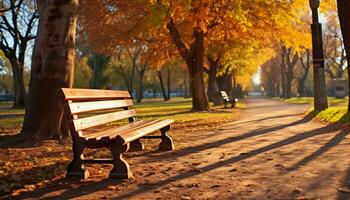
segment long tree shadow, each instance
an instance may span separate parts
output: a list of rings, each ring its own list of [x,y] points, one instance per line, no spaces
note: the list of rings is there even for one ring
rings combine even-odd
[[[206,150],[219,147],[226,144],[239,141],[242,140],[261,135],[269,133],[272,133],[285,128],[291,127],[309,122],[312,118],[312,116],[308,115],[303,118],[299,120],[292,122],[288,124],[284,124],[264,129],[258,129],[241,135],[229,137],[224,139],[215,141],[210,143],[206,143],[194,146],[192,146],[173,152],[167,152],[162,154],[162,157],[154,157],[143,161],[148,162],[156,162],[163,159],[166,157],[173,159],[184,156],[200,152]],[[336,127],[332,126],[326,126],[328,127],[324,129],[329,129],[336,130]]]
[[[333,126],[328,126],[320,128],[314,130],[292,136],[283,140],[251,151],[246,153],[243,153],[237,156],[205,166],[197,169],[196,171],[190,170],[178,175],[169,178],[154,184],[159,187],[166,185],[174,181],[192,177],[202,173],[208,172],[215,169],[231,164],[244,160],[265,152],[285,146],[319,135],[326,134],[338,129]],[[138,189],[122,195],[117,198],[123,199],[132,197],[146,192],[144,189]]]
[[[244,124],[257,122],[261,122],[273,119],[286,118],[295,116],[299,116],[303,114],[304,113],[299,113],[295,114],[281,115],[276,116],[268,117],[260,119],[254,120],[245,121],[241,122],[232,122],[231,125],[240,125]]]
[[[3,176],[0,177],[0,183],[4,184],[4,183],[8,184],[13,183],[20,183],[20,185],[33,184],[39,183],[45,180],[49,180],[55,177],[57,175],[55,174],[60,174],[64,173],[63,169],[65,169],[65,166],[69,163],[65,162],[61,162],[49,165],[40,167],[35,167],[28,169],[24,171],[16,172]],[[2,196],[7,194],[6,192],[2,191],[0,191],[0,198],[1,200]],[[10,189],[12,190],[21,188],[18,186],[14,186]]]
[[[156,153],[163,153],[162,155],[171,155],[182,156],[193,153],[203,150],[212,148],[217,147],[216,145],[217,143],[221,143],[226,144],[225,140],[231,140],[231,142],[239,141],[240,140],[255,136],[262,134],[266,131],[266,133],[271,131],[269,130],[264,129],[262,130],[255,130],[247,134],[227,138],[221,141],[217,141],[212,143],[208,143],[201,145],[189,147],[178,151],[164,153],[163,152],[163,151],[158,150],[146,151],[144,152],[131,155],[128,155],[129,158],[146,156],[149,155]],[[298,116],[302,113],[299,114],[283,115],[272,117],[268,117],[257,120],[252,120],[247,122],[237,123],[231,123],[224,125],[220,126],[220,129],[222,129],[245,123],[252,122],[258,122],[267,120],[271,119],[287,117]],[[307,117],[300,121],[293,123],[290,124],[290,126],[296,125],[299,123],[304,123],[308,122],[311,118]],[[205,136],[206,139],[214,137],[217,137],[218,133],[216,130],[212,130],[214,134]],[[276,126],[276,130],[284,128],[285,127]],[[194,138],[194,140],[198,140],[197,138]],[[201,140],[202,138],[198,139]]]
[[[306,165],[310,162],[323,154],[329,150],[333,147],[339,144],[349,133],[349,131],[347,130],[343,130],[337,134],[324,145],[314,152],[308,156],[296,163],[285,172],[291,172],[297,170],[302,167]]]

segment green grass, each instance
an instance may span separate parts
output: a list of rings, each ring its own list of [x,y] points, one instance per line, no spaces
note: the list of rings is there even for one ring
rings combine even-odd
[[[313,101],[313,97],[302,97],[298,99],[297,97],[293,97],[288,99],[281,99],[277,97],[273,98],[276,99],[289,103],[302,104],[313,104],[314,100]],[[347,97],[343,99],[338,99],[334,97],[328,97],[328,102],[330,106],[347,106],[348,101],[348,97]]]
[[[165,102],[163,101],[148,102],[137,104],[134,106],[138,114],[138,118],[143,119],[166,118],[171,118],[179,122],[183,122],[197,120],[212,118],[217,118],[217,117],[226,119],[231,117],[232,113],[232,109],[222,109],[223,106],[211,106],[212,110],[209,112],[190,112],[192,106],[191,99],[175,98],[170,101]],[[238,102],[238,108],[243,106],[241,102]]]
[[[337,107],[330,107],[327,109],[323,111],[316,111],[312,109],[307,115],[324,122],[336,124],[346,124],[350,123],[350,114],[347,114],[347,107],[341,106]]]
[[[181,123],[195,121],[203,121],[212,120],[216,121],[220,120],[224,121],[232,119],[235,109],[223,109],[223,106],[211,106],[212,110],[209,112],[190,112],[192,107],[192,103],[191,99],[177,98],[172,98],[171,100],[165,102],[160,99],[145,99],[145,101],[139,104],[135,104],[134,107],[138,113],[137,116],[138,119],[158,119],[169,118],[173,119],[177,122]],[[0,118],[0,130],[8,129],[12,128],[17,129],[21,128],[23,121],[23,116],[16,117],[6,118]],[[3,107],[0,110],[0,115],[15,115],[24,113],[24,109],[12,109],[10,103],[2,103]],[[243,107],[242,102],[238,102],[237,107]]]
[[[332,97],[328,97],[328,100],[329,108],[325,110],[320,112],[313,110],[313,107],[307,114],[307,116],[309,116],[318,120],[328,123],[345,124],[350,123],[350,114],[347,114],[348,97],[347,97],[343,99],[339,99]],[[312,105],[314,101],[312,97],[302,97],[299,99],[295,97],[287,99],[273,98],[276,99],[289,103],[300,104],[310,104]]]

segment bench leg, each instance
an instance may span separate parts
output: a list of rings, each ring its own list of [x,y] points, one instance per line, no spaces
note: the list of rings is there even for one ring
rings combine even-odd
[[[89,174],[84,165],[82,159],[84,158],[83,153],[85,147],[84,140],[83,142],[80,138],[74,137],[73,138],[73,147],[72,145],[73,151],[73,159],[71,163],[69,165],[67,169],[67,177],[76,177],[82,179],[86,179],[89,175]]]
[[[130,147],[129,151],[140,151],[144,149],[144,145],[143,144],[140,140],[139,138],[138,140],[136,140],[130,143]]]
[[[234,99],[232,102],[231,100],[231,108],[234,108],[236,103],[235,103]]]
[[[172,138],[168,135],[168,131],[170,130],[170,125],[169,125],[165,127],[161,129],[160,129],[162,136],[162,140],[159,146],[159,150],[167,151],[174,150],[174,146]]]
[[[117,144],[119,143],[115,143],[111,145],[110,150],[112,152],[113,156],[113,168],[110,172],[109,174],[109,178],[126,179],[127,179],[133,176],[130,170],[129,165],[126,161],[122,156],[122,153],[126,152],[128,150],[129,146],[129,144],[125,145]]]

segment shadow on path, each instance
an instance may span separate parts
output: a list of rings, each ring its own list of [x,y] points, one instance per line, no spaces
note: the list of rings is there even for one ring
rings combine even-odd
[[[309,116],[307,116],[302,119],[293,122],[288,124],[284,124],[277,126],[264,129],[253,130],[253,131],[246,133],[242,135],[234,136],[230,137],[220,140],[209,143],[206,143],[195,146],[191,146],[174,152],[167,152],[162,154],[162,157],[154,157],[150,159],[146,159],[143,161],[148,162],[155,162],[161,160],[163,160],[165,156],[166,157],[173,159],[177,157],[180,157],[200,152],[206,150],[219,147],[226,144],[242,140],[261,135],[277,131],[286,128],[309,122],[312,118]],[[336,128],[334,127],[326,126],[328,127],[324,129],[329,129],[336,130]]]

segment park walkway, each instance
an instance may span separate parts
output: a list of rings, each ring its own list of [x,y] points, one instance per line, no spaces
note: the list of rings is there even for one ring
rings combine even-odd
[[[169,153],[154,152],[148,151],[128,154],[135,179],[123,181],[111,180],[105,180],[108,169],[103,177],[93,177],[84,183],[72,183],[64,179],[58,180],[56,185],[50,187],[39,189],[32,193],[25,194],[19,197],[50,198],[70,198],[93,199],[99,198],[142,199],[298,199],[350,199],[350,194],[346,187],[350,185],[350,142],[347,130],[313,121],[302,115],[309,109],[309,105],[288,104],[274,100],[251,98],[247,100],[246,108],[242,110],[240,120],[227,124],[223,124],[220,129],[207,131],[189,133],[184,139],[175,138],[176,151]]]

